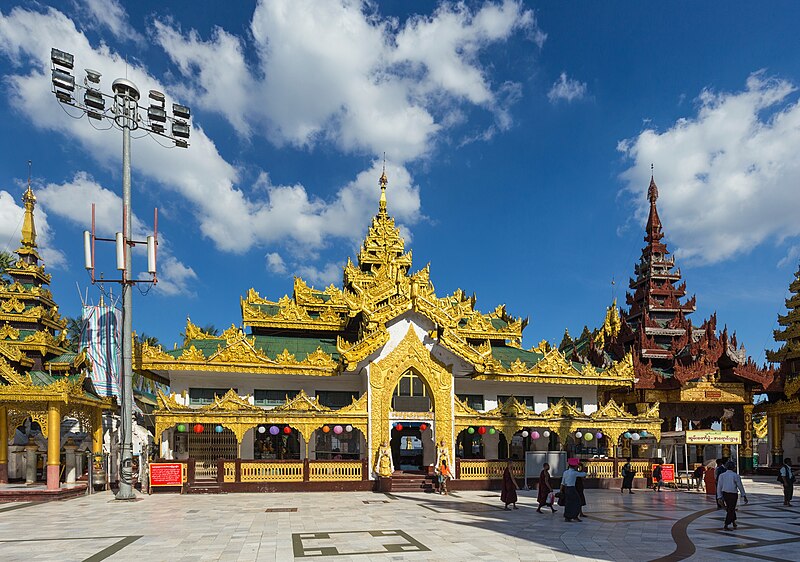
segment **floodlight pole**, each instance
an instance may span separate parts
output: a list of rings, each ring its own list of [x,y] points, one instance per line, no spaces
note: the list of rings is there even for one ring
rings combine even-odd
[[[123,203],[123,230],[126,243],[125,252],[125,268],[123,273],[122,294],[123,313],[122,348],[121,428],[121,461],[119,487],[116,499],[127,500],[135,498],[132,482],[132,419],[133,415],[132,362],[132,309],[131,258],[132,223],[131,210],[131,128],[136,126],[138,94],[132,84],[126,84],[119,80],[112,86],[117,98],[122,102],[118,107],[117,117],[121,113],[123,140],[123,183],[122,187]]]

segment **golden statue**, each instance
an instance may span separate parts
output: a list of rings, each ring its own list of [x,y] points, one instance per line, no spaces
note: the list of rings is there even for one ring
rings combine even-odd
[[[394,471],[394,470],[390,447],[386,441],[384,441],[379,448],[377,455],[377,459],[375,467],[375,472],[381,477],[391,477]]]
[[[449,452],[445,444],[445,440],[441,440],[437,445],[436,460],[436,464],[437,470],[441,465],[443,460],[446,461],[447,466],[454,467],[449,456]]]

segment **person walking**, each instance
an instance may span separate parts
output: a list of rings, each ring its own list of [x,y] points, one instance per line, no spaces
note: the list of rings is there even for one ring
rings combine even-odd
[[[631,457],[627,457],[626,462],[623,466],[621,471],[622,479],[621,493],[624,493],[625,488],[626,490],[627,488],[630,494],[634,493],[632,489],[633,480],[637,472],[632,468],[631,461]]]
[[[659,460],[658,464],[656,466],[653,470],[652,476],[655,482],[652,487],[654,491],[660,492],[663,483],[663,479],[662,472],[663,472],[662,463],[663,461]]]
[[[783,483],[784,502],[783,506],[791,506],[790,501],[792,500],[795,477],[791,467],[791,461],[788,457],[783,459],[783,464],[780,469],[779,474],[779,480]]]
[[[536,512],[541,513],[541,507],[550,507],[552,513],[556,512],[553,505],[554,501],[553,489],[549,472],[550,467],[548,463],[544,463],[543,468],[540,474],[538,482],[538,488],[537,501],[539,505]]]
[[[511,473],[511,459],[509,458],[503,473],[501,496],[501,500],[505,505],[505,510],[509,510],[509,505],[513,505],[513,509],[518,509],[516,503],[518,498],[517,493],[518,486]]]
[[[448,481],[452,478],[452,474],[446,460],[442,458],[438,471],[438,477],[440,489],[440,495],[449,495],[448,486]]]
[[[562,481],[563,492],[565,499],[564,519],[569,522],[574,520],[580,522],[579,516],[581,508],[581,500],[575,486],[578,478],[587,477],[586,473],[578,471],[579,460],[575,458],[568,459],[568,468],[563,474]]]
[[[748,500],[740,477],[736,471],[736,466],[733,461],[729,461],[725,466],[726,470],[720,474],[717,483],[717,498],[723,501],[727,512],[726,513],[723,530],[730,531],[729,525],[733,524],[733,529],[737,528],[736,506],[738,501],[739,493],[741,493],[744,503],[747,504]]]
[[[580,498],[580,505],[579,516],[584,517],[583,507],[587,505],[586,501],[584,489],[584,479],[580,478],[576,480],[575,488]],[[581,462],[578,467],[578,470],[582,472],[585,469]]]
[[[701,464],[694,470],[693,475],[694,483],[698,491],[704,490],[703,483],[704,476],[705,470],[702,464]]]
[[[726,471],[725,462],[719,457],[716,461],[716,467],[714,471],[714,476],[715,484],[717,491],[717,509],[722,509],[725,507],[723,501],[719,499],[719,483],[718,485],[720,475]]]

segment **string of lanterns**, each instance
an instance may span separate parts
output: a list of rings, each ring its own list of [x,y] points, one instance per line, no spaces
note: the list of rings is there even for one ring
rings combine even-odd
[[[593,432],[589,431],[585,432],[577,431],[573,434],[576,439],[583,439],[588,442],[601,439],[605,436],[601,431]],[[523,438],[529,437],[535,440],[541,437],[549,438],[552,432],[545,430],[541,433],[535,430],[522,430],[520,433]],[[467,428],[467,433],[471,435],[477,432],[480,436],[487,433],[491,434],[495,434],[496,430],[493,428],[489,428],[482,426],[476,427],[471,427]],[[626,439],[631,439],[635,441],[645,438],[649,435],[647,431],[643,430],[639,432],[625,432],[622,436]]]
[[[281,427],[273,425],[268,428],[263,425],[257,427],[257,433],[263,434],[269,431],[270,435],[275,436],[282,432],[287,435],[292,434],[292,429],[289,425]],[[329,433],[332,429],[334,434],[339,435],[345,432],[349,433],[353,431],[353,427],[349,425],[344,426],[340,425],[336,425],[332,427],[325,425],[321,428],[324,433]],[[204,432],[205,428],[204,424],[196,423],[191,429],[194,433],[199,434]],[[178,424],[176,427],[178,433],[184,433],[188,431],[188,426],[185,424]],[[213,430],[217,433],[222,433],[226,429],[221,425],[216,425]]]

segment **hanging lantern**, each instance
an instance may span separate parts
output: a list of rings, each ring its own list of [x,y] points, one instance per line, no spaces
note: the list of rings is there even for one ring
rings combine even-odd
[[[197,424],[193,426],[193,431],[198,434],[203,432],[204,428],[202,424]]]
[[[264,426],[259,426],[257,431],[259,432],[257,433],[264,434],[266,431],[266,427]]]
[[[283,429],[284,434],[291,434],[292,430],[292,428],[288,426],[285,426]]]
[[[545,430],[542,434],[545,438],[549,438],[551,434],[549,430]]]
[[[270,434],[274,436],[279,434],[280,430],[278,427],[273,425],[273,426],[270,427]]]
[[[584,438],[587,442],[591,442],[592,441],[594,437],[592,433],[590,432],[588,432],[584,434]]]
[[[540,437],[540,435],[538,431],[532,431],[530,435],[531,435],[532,439],[539,439]]]
[[[486,434],[487,430],[487,428],[483,426],[480,426],[477,431],[481,435],[482,435]]]
[[[493,428],[489,428],[488,431],[490,435],[494,435],[496,432],[495,428],[491,427]]]
[[[595,435],[595,437],[599,440],[603,437],[603,433],[598,431]]]
[[[472,435],[473,434],[475,433],[475,429],[473,427],[469,427],[467,430],[468,434]]]
[[[425,423],[421,423],[419,428],[421,432],[422,431],[425,431],[428,427],[429,426]]]
[[[578,431],[576,431],[575,434],[574,434],[577,439],[581,439],[583,435],[582,432]]]
[[[527,430],[523,430],[521,433],[521,434],[523,438],[527,438],[529,436],[529,432]]]
[[[333,430],[336,435],[340,435],[343,431],[343,429],[341,425],[338,425],[334,426]]]
[[[186,432],[186,425],[182,424],[178,424],[177,427],[177,431],[183,433],[181,432]]]
[[[402,423],[398,423],[395,425],[395,429],[398,431],[403,431],[403,427]]]
[[[328,425],[324,425],[322,428],[323,433],[327,433],[326,434],[330,432],[330,427]]]
[[[625,432],[623,435],[624,438],[627,439],[631,439],[632,435],[630,432]]]
[[[640,436],[643,437],[643,438],[648,436],[649,435],[647,431],[646,430],[642,430],[640,433]]]
[[[640,434],[638,433],[633,433],[631,436],[632,440],[637,441],[640,439]]]
[[[218,433],[222,433],[224,430],[223,426],[219,425],[218,424],[215,428],[215,432]]]
[[[352,432],[353,428],[351,425],[347,425],[345,428],[345,431],[349,433],[350,432]]]

